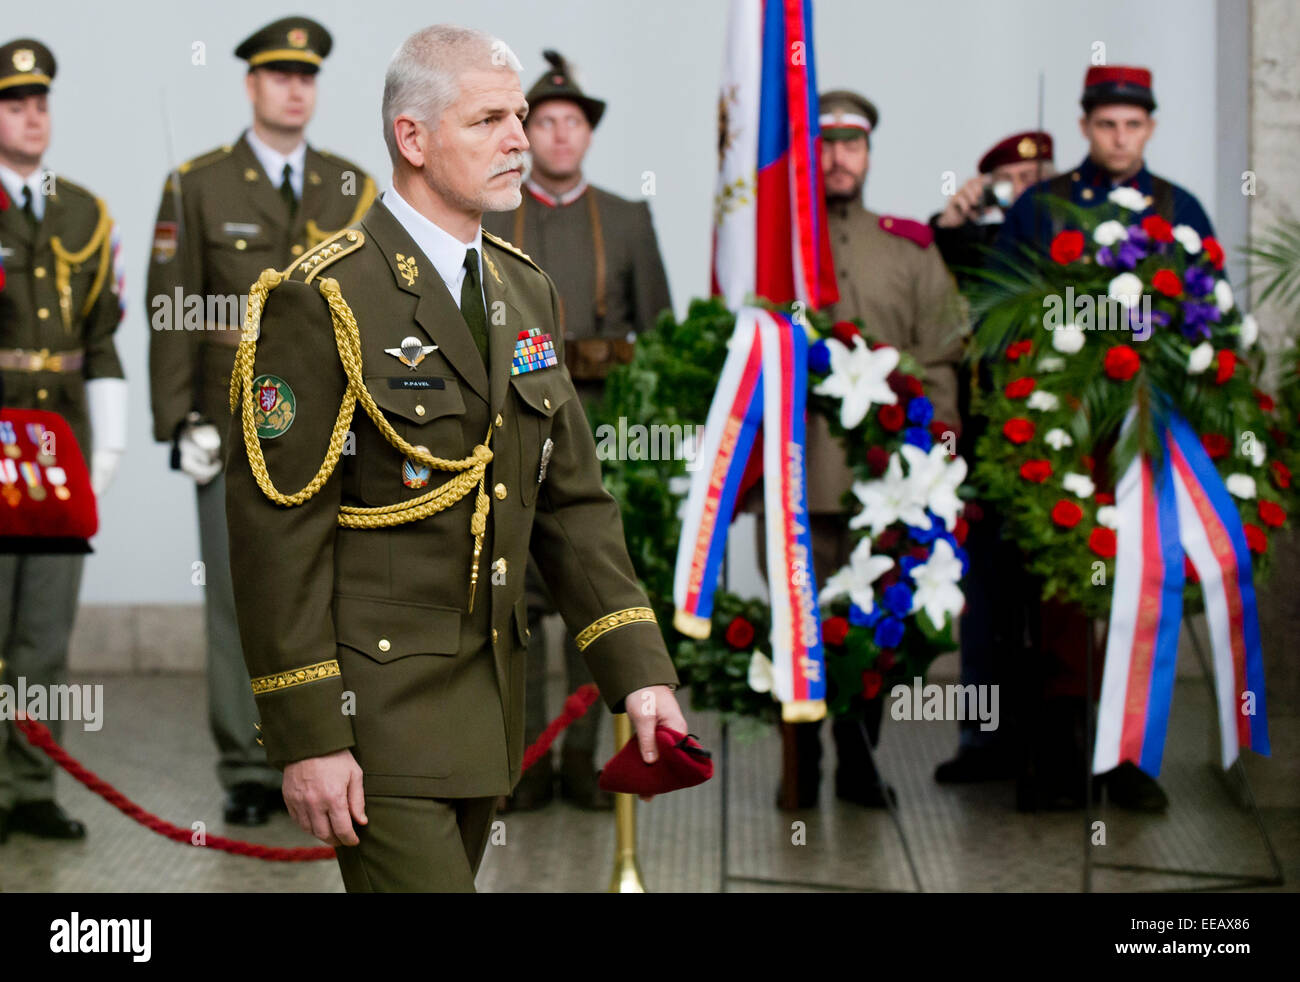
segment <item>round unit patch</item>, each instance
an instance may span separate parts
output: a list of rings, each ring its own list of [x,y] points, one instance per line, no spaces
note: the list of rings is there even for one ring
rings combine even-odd
[[[252,384],[253,394],[256,402],[254,414],[257,436],[262,439],[270,439],[280,436],[289,429],[296,415],[296,402],[292,390],[284,380],[274,375],[264,374],[254,379]]]

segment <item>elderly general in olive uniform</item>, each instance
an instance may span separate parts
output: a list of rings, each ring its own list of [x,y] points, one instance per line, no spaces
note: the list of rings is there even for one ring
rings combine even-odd
[[[602,486],[594,440],[563,359],[558,294],[551,280],[526,256],[480,229],[482,212],[518,207],[527,106],[510,49],[482,32],[438,25],[408,37],[389,66],[383,101],[384,132],[394,167],[393,185],[359,222],[280,273],[267,271],[249,302],[266,308],[239,350],[232,393],[240,408],[230,431],[227,504],[239,625],[271,763],[284,769],[284,799],[298,823],[338,849],[347,890],[471,890],[499,795],[509,794],[522,773],[527,632],[523,574],[529,554],[535,557],[610,709],[630,714],[644,760],[653,758],[655,723],[681,730],[686,725],[673,694],[677,679],[658,626],[626,553],[618,507]]]
[[[49,49],[33,39],[19,39],[0,46],[0,252],[7,282],[0,296],[0,373],[5,406],[53,411],[66,418],[90,467],[96,495],[107,487],[126,443],[126,384],[113,339],[122,314],[115,261],[116,237],[105,204],[92,193],[42,166],[51,133],[48,91],[57,67]],[[84,559],[83,555],[0,555],[0,680],[12,686],[20,676],[30,686],[64,684],[69,636],[74,622]],[[82,839],[86,829],[54,802],[53,764],[42,752],[32,749],[11,722],[0,722],[0,842],[13,830],[49,838]],[[34,498],[42,480],[40,465],[24,473]],[[0,433],[0,441],[17,451],[15,434]],[[52,480],[59,454],[56,447],[46,476]],[[60,721],[48,721],[57,738]]]
[[[226,790],[225,819],[236,824],[260,824],[278,801],[280,779],[257,742],[257,718],[240,649],[230,579],[224,508],[223,437],[229,422],[228,389],[247,290],[265,267],[283,267],[337,230],[357,220],[375,197],[370,177],[346,160],[308,146],[304,133],[315,106],[316,74],[332,43],[326,28],[308,18],[292,17],[270,24],[241,43],[234,54],[248,63],[245,85],[253,113],[252,125],[234,142],[182,164],[166,181],[155,227],[146,296],[150,320],[150,367],[154,438],[172,443],[171,465],[196,481],[205,600],[210,727],[218,749],[218,777]]]
[[[880,118],[874,104],[856,93],[839,90],[820,95],[823,171],[831,246],[841,300],[825,311],[835,320],[860,318],[871,337],[912,354],[923,366],[927,393],[934,406],[934,432],[957,428],[957,367],[963,355],[962,318],[954,285],[926,224],[869,211],[861,199],[869,165],[871,138]],[[823,418],[808,420],[807,487],[816,574],[821,582],[847,562],[851,549],[846,501],[853,479],[842,450]],[[832,722],[838,751],[837,796],[866,806],[882,806],[889,791],[879,780],[861,737],[858,719],[865,719],[873,744],[879,731],[883,698],[866,701],[857,696],[851,713]],[[819,777],[820,723],[782,724],[795,728],[800,763],[797,789],[782,788],[782,804],[807,806],[816,802]]]
[[[526,94],[530,110],[525,126],[532,161],[520,206],[512,212],[484,216],[484,228],[524,250],[551,276],[559,292],[566,365],[583,402],[600,397],[610,368],[631,358],[635,335],[653,326],[659,314],[672,305],[647,201],[631,201],[589,184],[582,167],[593,133],[605,111],[605,102],[583,92],[571,67],[558,52],[544,51],[549,67]],[[560,773],[561,795],[586,808],[612,808],[612,797],[597,786],[594,758],[599,716],[593,708],[565,731]],[[530,639],[526,742],[536,739],[548,722],[545,694],[546,646],[542,618],[557,611],[535,564],[529,563],[527,587]],[[523,809],[538,808],[552,799],[554,777],[549,753],[525,774],[508,807]],[[566,693],[592,680],[571,636],[565,635]]]

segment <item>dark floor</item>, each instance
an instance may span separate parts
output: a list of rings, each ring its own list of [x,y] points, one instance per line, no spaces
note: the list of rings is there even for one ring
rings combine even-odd
[[[924,891],[1077,891],[1083,884],[1083,812],[1026,815],[1015,812],[1012,782],[952,788],[934,784],[932,771],[956,746],[955,722],[896,722],[885,719],[880,765],[900,793],[901,822]],[[729,773],[729,890],[861,889],[913,890],[906,852],[889,815],[840,802],[824,780],[820,807],[793,814],[774,808],[780,748],[775,730],[732,731],[725,762],[716,718],[688,711],[690,725]],[[181,826],[204,821],[209,833],[276,845],[314,845],[282,814],[260,829],[226,828],[221,819],[213,751],[205,724],[205,686],[201,676],[117,676],[77,679],[105,684],[105,724],[97,734],[69,726],[67,744],[73,756],[146,808]],[[0,889],[11,891],[340,891],[341,881],[334,862],[269,863],[171,843],[135,823],[61,774],[59,799],[91,829],[85,843],[55,844],[15,834],[0,850]],[[1237,807],[1222,773],[1207,763],[1209,707],[1203,683],[1195,679],[1178,682],[1162,784],[1173,802],[1167,815],[1147,818],[1109,808],[1095,817],[1106,822],[1106,845],[1093,848],[1098,863],[1209,870],[1222,873],[1270,875],[1270,857],[1250,812]],[[477,881],[481,891],[604,891],[612,870],[614,831],[612,813],[585,813],[558,800],[543,811],[503,815],[505,843],[490,846]],[[720,890],[721,774],[705,785],[637,805],[639,862],[646,888],[655,892]],[[1300,808],[1268,804],[1270,783],[1296,780],[1293,759],[1250,762],[1263,807],[1261,815],[1292,891],[1300,881]],[[1099,891],[1225,888],[1229,881],[1094,868],[1092,887]],[[1295,726],[1280,719],[1272,732],[1274,747],[1295,747]],[[833,741],[825,727],[826,768],[833,767]],[[609,715],[603,712],[602,746],[610,745]],[[554,707],[561,695],[559,678],[552,681]]]

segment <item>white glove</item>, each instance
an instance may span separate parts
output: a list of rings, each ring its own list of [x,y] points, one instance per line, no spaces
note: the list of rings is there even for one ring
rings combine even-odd
[[[127,382],[120,378],[104,377],[90,379],[85,384],[88,412],[92,429],[93,449],[90,463],[92,488],[97,498],[103,494],[114,477],[118,464],[126,446],[127,418]]]
[[[205,485],[215,478],[222,468],[220,453],[221,439],[217,427],[210,423],[187,424],[181,431],[178,438],[178,446],[180,454],[180,470],[195,479],[197,484]]]

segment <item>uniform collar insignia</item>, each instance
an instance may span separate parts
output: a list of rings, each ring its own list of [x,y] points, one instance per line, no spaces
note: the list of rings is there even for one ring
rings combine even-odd
[[[419,273],[415,260],[413,256],[409,257],[399,253],[395,253],[395,257],[397,261],[398,270],[405,279],[407,286],[413,286]]]

